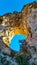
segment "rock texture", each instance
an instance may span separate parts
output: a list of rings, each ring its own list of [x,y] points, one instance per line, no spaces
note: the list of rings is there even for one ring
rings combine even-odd
[[[22,48],[21,48],[22,49],[21,52],[19,54],[23,54],[23,52],[27,59],[28,59],[29,65],[37,65],[37,2],[30,3],[26,5],[23,7],[22,12],[19,13],[18,12],[15,12],[13,14],[12,13],[7,13],[7,14],[5,14],[6,15],[0,16],[0,51],[3,52],[5,51],[5,53],[6,53],[10,55],[11,51],[9,48],[7,48],[5,45],[6,44],[7,46],[9,46],[11,39],[14,35],[19,33],[23,34],[27,36],[26,45],[22,45]],[[6,43],[4,44],[4,43]],[[3,47],[5,47],[3,48]],[[3,50],[4,49],[4,50]],[[5,50],[6,49],[6,50]],[[1,50],[2,50],[2,51]],[[9,52],[9,53],[8,53]]]

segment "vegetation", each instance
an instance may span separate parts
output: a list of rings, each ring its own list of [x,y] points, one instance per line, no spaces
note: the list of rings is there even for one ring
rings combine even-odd
[[[20,65],[29,65],[28,61],[26,59],[23,54],[18,54],[16,57],[16,59],[19,64]]]

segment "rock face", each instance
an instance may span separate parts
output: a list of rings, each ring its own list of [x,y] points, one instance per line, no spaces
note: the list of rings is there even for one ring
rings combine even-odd
[[[16,34],[20,33],[23,34],[27,36],[27,39],[26,42],[28,43],[26,44],[26,51],[27,51],[27,55],[28,55],[28,52],[30,53],[31,57],[28,61],[30,65],[37,65],[37,2],[30,3],[26,5],[23,7],[22,12],[19,13],[18,12],[14,12],[13,14],[12,13],[8,13],[2,16],[0,16],[0,51],[2,49],[2,51],[1,52],[4,52],[5,51],[5,53],[9,54],[10,56],[11,50],[9,48],[6,47],[6,48],[5,48],[5,45],[3,43],[4,43],[8,46],[10,45],[11,38]],[[3,45],[4,45],[4,50],[2,48],[3,48]],[[2,41],[1,41],[1,37],[2,37]],[[22,54],[25,50],[24,51],[22,51]],[[7,53],[8,51],[9,53]],[[18,30],[16,31],[16,30]],[[2,41],[4,41],[2,42]],[[5,49],[7,49],[5,50]],[[6,51],[6,50],[8,50]],[[18,32],[17,32],[18,31]]]
[[[15,59],[6,55],[0,54],[0,65],[18,65],[18,64]]]

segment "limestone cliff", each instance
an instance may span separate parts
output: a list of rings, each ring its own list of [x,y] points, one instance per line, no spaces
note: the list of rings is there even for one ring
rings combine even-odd
[[[0,38],[2,35],[4,43],[8,45],[9,46],[11,39],[14,35],[20,33],[26,35],[28,38],[27,42],[28,41],[29,41],[30,38],[29,37],[32,36],[33,31],[36,25],[37,25],[37,21],[36,24],[31,24],[34,23],[37,19],[37,3],[35,2],[31,3],[30,3],[26,5],[22,8],[22,12],[19,13],[17,12],[12,13],[14,14],[10,13],[5,14],[2,16],[0,16]],[[32,20],[32,21],[31,22],[31,20]],[[34,26],[34,27],[33,28],[33,26]]]
[[[28,55],[29,52],[31,54],[31,58],[29,60],[30,65],[32,65],[33,64],[33,65],[35,64],[35,65],[37,65],[37,2],[30,3],[26,5],[23,7],[21,12],[13,12],[13,14],[12,13],[8,13],[3,15],[3,16],[0,16],[0,39],[2,37],[3,43],[5,43],[7,46],[9,46],[12,37],[16,34],[19,34],[20,33],[20,34],[23,34],[27,36],[27,40],[26,41],[27,41],[27,45],[26,46],[23,46],[22,54],[23,53],[23,50],[25,51],[24,49],[26,47],[26,51],[27,51],[27,57],[29,57],[29,55]],[[34,63],[34,64],[33,63]]]

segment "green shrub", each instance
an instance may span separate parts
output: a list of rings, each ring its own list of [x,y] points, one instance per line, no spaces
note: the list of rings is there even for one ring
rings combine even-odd
[[[23,56],[25,55],[18,55],[17,54],[16,59],[19,64],[20,65],[29,65],[29,64],[25,57]]]

